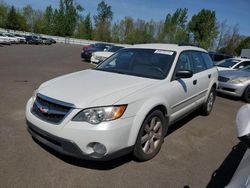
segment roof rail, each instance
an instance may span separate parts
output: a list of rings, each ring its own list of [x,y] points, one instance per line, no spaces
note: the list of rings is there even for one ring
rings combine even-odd
[[[195,44],[183,43],[179,43],[178,46],[192,46],[202,48],[201,46]]]

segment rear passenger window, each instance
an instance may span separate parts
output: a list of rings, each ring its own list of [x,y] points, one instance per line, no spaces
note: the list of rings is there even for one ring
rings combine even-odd
[[[202,55],[202,57],[206,65],[206,66],[208,69],[214,67],[214,64],[211,59],[209,55],[210,54],[205,53],[201,53]]]
[[[199,52],[191,52],[193,65],[194,69],[194,73],[198,73],[203,71],[207,69],[207,67],[204,61],[203,60],[202,56],[200,55],[203,53]]]

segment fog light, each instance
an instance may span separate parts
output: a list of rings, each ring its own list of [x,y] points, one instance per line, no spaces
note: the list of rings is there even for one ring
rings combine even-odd
[[[107,151],[105,146],[103,144],[99,143],[95,143],[93,146],[93,149],[95,153],[102,155],[104,155],[106,152]]]

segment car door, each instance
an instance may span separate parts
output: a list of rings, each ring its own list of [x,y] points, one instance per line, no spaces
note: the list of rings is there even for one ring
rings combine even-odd
[[[203,52],[196,51],[192,51],[190,52],[191,56],[191,60],[193,65],[193,71],[194,75],[193,76],[194,82],[196,87],[194,88],[196,91],[196,93],[194,97],[194,100],[199,104],[204,102],[206,95],[208,91],[211,78],[214,71],[212,69],[208,69],[206,62],[204,60],[206,56],[205,57],[205,53],[203,56]]]
[[[171,112],[170,118],[170,122],[174,121],[180,117],[187,113],[192,109],[195,108],[196,104],[195,98],[197,90],[196,88],[197,86],[195,82],[197,78],[193,77],[189,78],[185,78],[177,79],[175,75],[178,70],[189,70],[194,71],[192,63],[190,53],[187,51],[183,51],[179,56],[178,60],[176,64],[175,70],[172,76],[172,80],[171,81],[168,85],[168,91],[166,94],[167,100],[169,104]]]

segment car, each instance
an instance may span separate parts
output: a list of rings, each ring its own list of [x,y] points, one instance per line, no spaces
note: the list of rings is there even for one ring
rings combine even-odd
[[[51,38],[47,38],[47,40],[50,40],[52,44],[56,44],[56,40],[55,40]]]
[[[102,51],[103,51],[108,48],[112,46],[111,44],[103,43],[95,43],[83,48],[81,53],[81,57],[87,61],[90,61],[91,57],[93,52]]]
[[[242,97],[246,102],[250,102],[250,66],[248,66],[240,70],[229,70],[219,71],[219,76],[218,81],[219,79],[219,85],[217,91],[228,95],[238,97]]]
[[[96,65],[97,64],[98,64],[103,61],[107,58],[114,54],[117,51],[125,47],[119,46],[111,46],[111,47],[106,50],[107,51],[96,52],[92,53],[91,59],[91,63]]]
[[[11,43],[15,44],[19,44],[20,43],[20,39],[14,36],[13,34],[9,33],[3,33],[3,35],[10,38],[11,39]]]
[[[237,115],[236,120],[238,137],[247,147],[248,148],[245,153],[239,165],[232,178],[230,182],[226,187],[227,188],[236,188],[234,187],[241,188],[250,188],[250,149],[250,115],[249,117],[250,111],[250,104],[245,104],[247,105],[242,106],[238,112]]]
[[[49,39],[44,37],[40,37],[41,41],[42,39],[42,44],[51,45],[52,43],[53,42]]]
[[[16,39],[12,37],[10,37],[4,33],[0,33],[0,36],[8,40],[10,44],[15,44],[17,39]]]
[[[245,67],[250,65],[250,59],[244,58],[230,58],[228,59],[227,59],[220,61],[215,64],[218,68],[219,71],[222,70],[240,69],[241,69]]]
[[[225,59],[232,58],[233,58],[233,56],[220,53],[216,52],[209,52],[209,54],[213,62],[216,63]]]
[[[29,35],[31,36],[26,36],[26,43],[29,44],[34,44],[39,45],[37,44],[42,44],[42,40],[36,36],[34,35]]]
[[[25,36],[18,34],[11,34],[18,39],[19,39],[19,43],[24,43],[22,44],[26,43],[26,41]]]
[[[0,44],[5,44],[10,45],[11,43],[10,39],[7,37],[2,35],[2,33],[0,33]]]
[[[104,61],[97,67],[62,76],[43,83],[28,101],[26,107],[26,116],[28,131],[34,138],[60,153],[84,159],[97,160],[109,160],[127,153],[133,153],[135,160],[144,161],[151,159],[159,152],[165,136],[170,125],[197,109],[205,115],[209,115],[213,107],[216,95],[216,90],[218,83],[218,72],[206,50],[198,47],[173,44],[141,44],[122,49]]]

